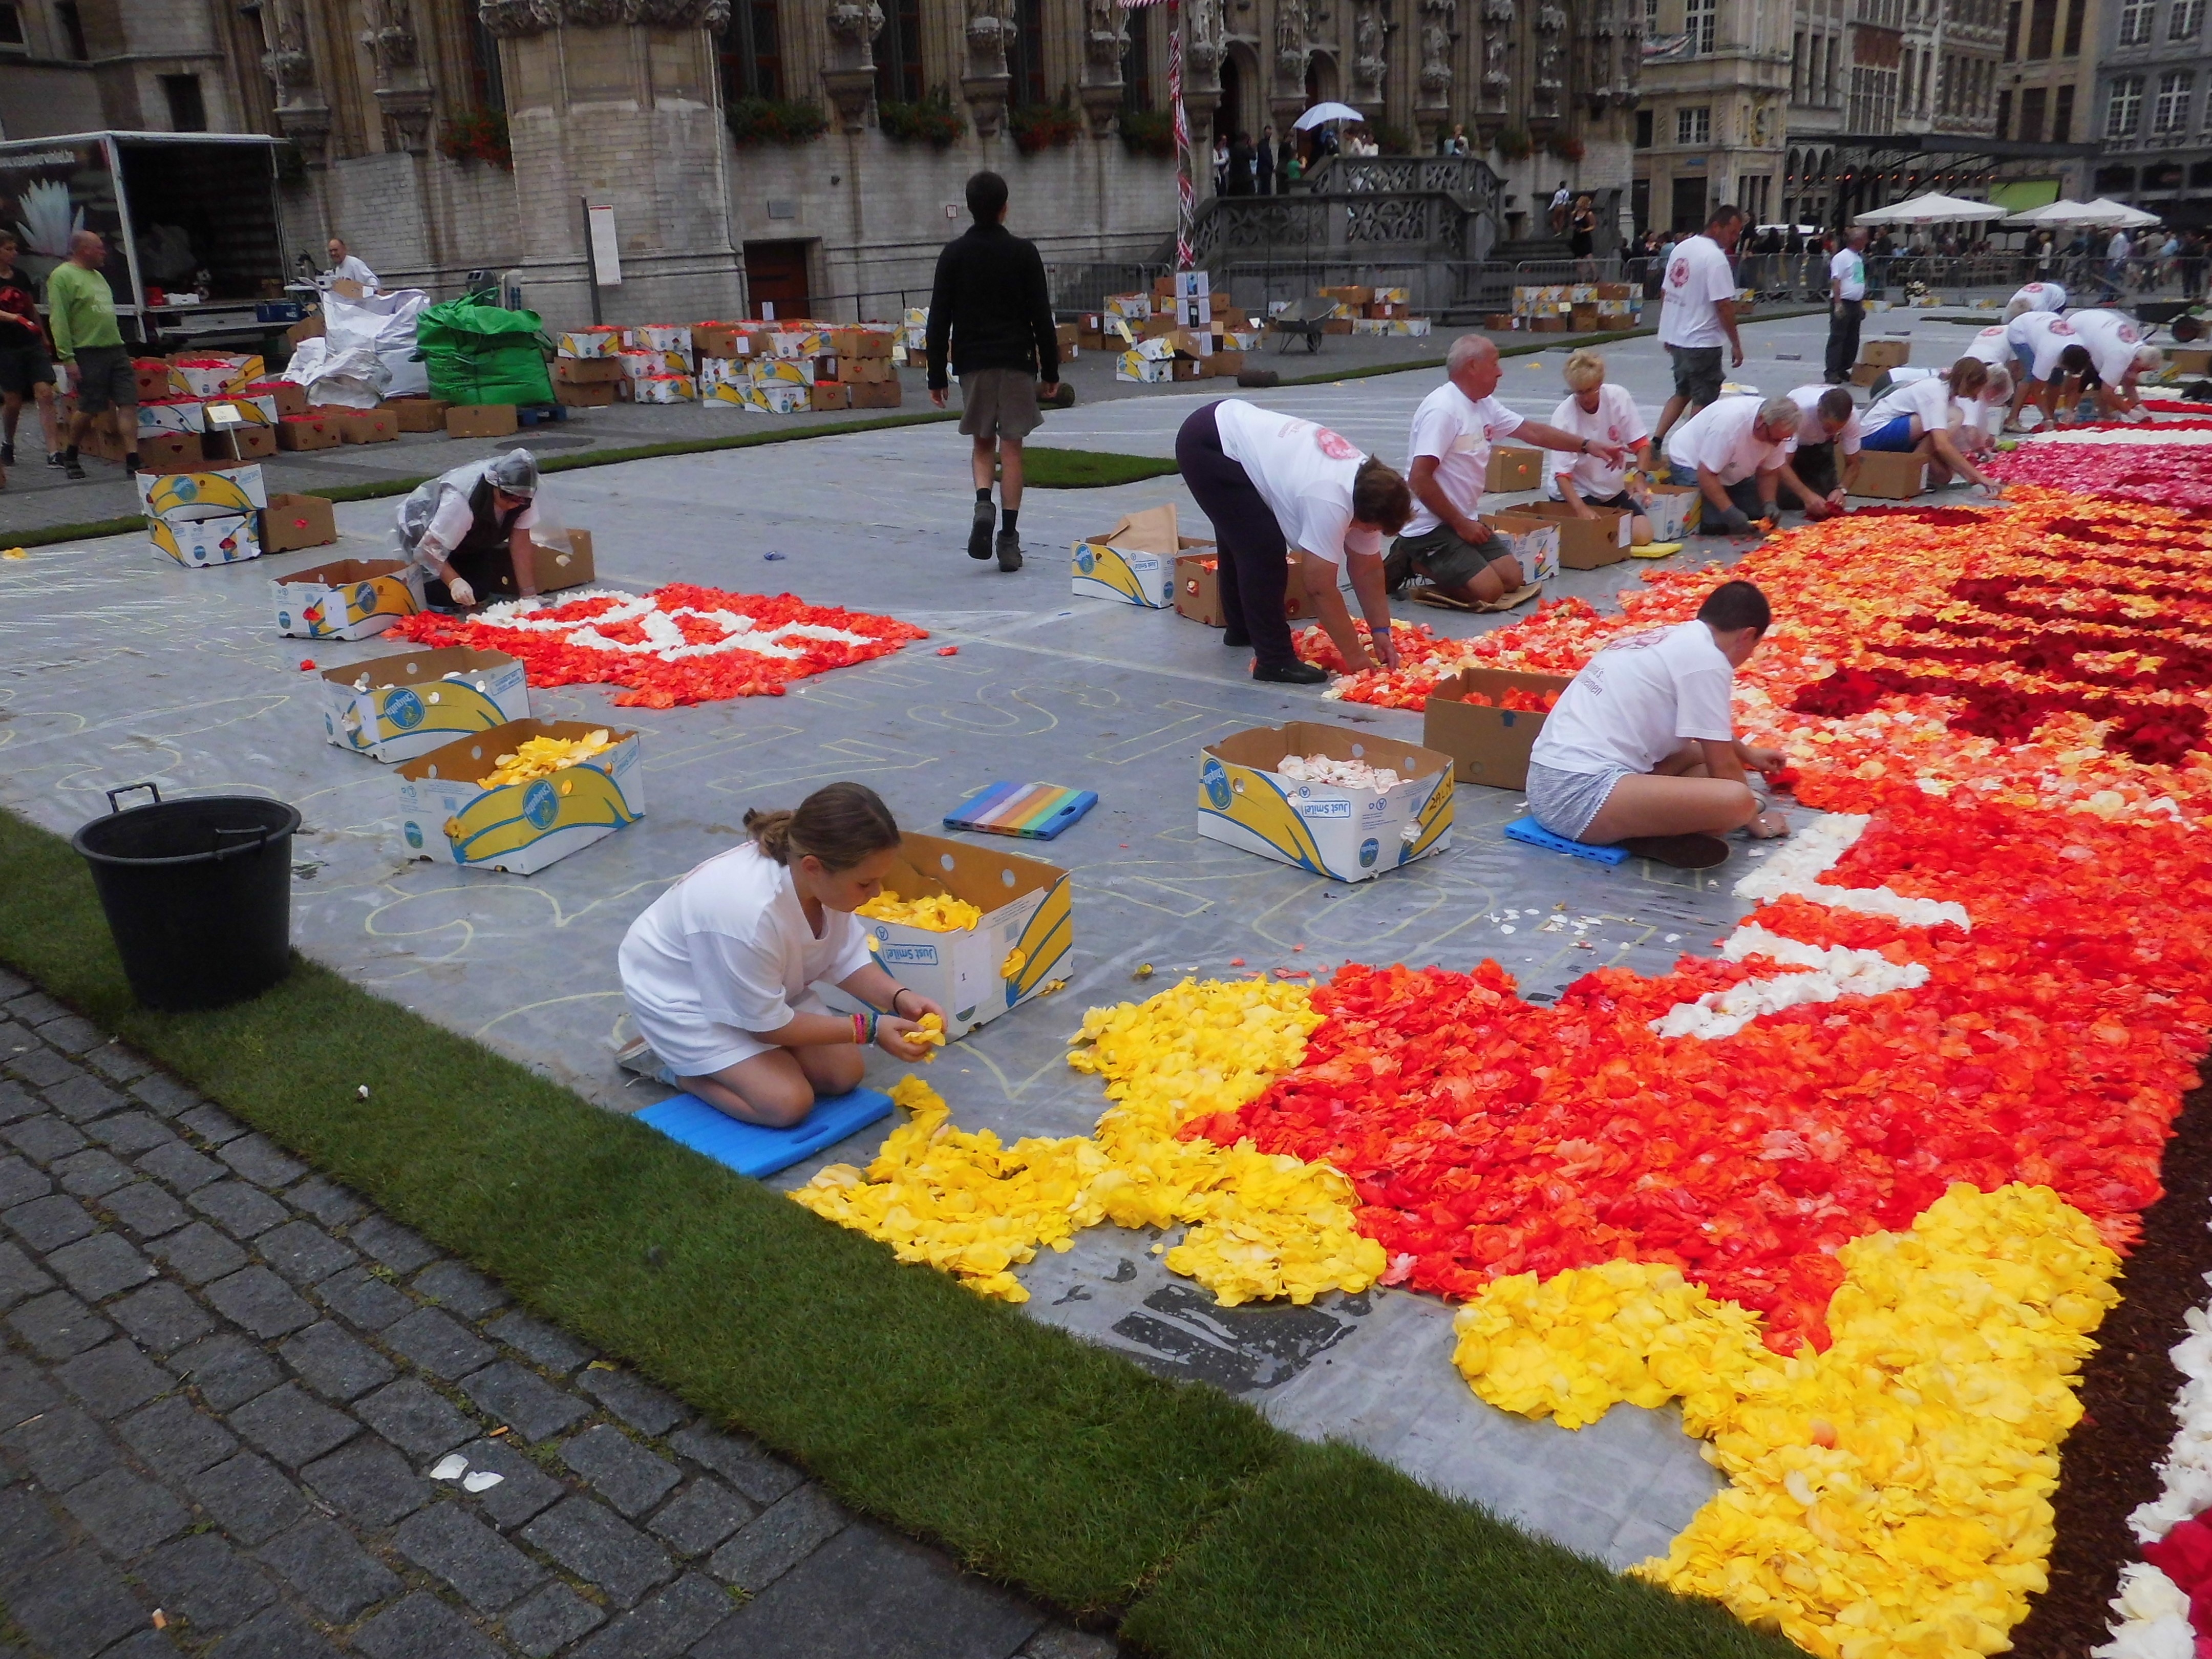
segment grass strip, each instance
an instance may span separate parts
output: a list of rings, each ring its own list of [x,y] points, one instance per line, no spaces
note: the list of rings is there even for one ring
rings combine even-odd
[[[1408,1480],[1360,1451],[1299,1443],[1214,1389],[1159,1380],[1127,1359],[972,1294],[651,1131],[302,959],[282,985],[249,1003],[193,1016],[157,1014],[131,1000],[87,871],[61,838],[0,811],[0,958],[402,1221],[499,1278],[520,1301],[805,1466],[848,1502],[948,1549],[963,1563],[1087,1617],[1138,1608],[1129,1633],[1170,1659],[1507,1652],[1533,1659],[1780,1658],[1795,1651],[1705,1607],[1651,1590]]]
[[[1474,1506],[1446,1498],[1353,1447],[1302,1443],[1253,1480],[1235,1508],[1165,1572],[1121,1628],[1125,1643],[1186,1659],[1472,1659],[1475,1656],[1574,1656],[1576,1659],[1804,1659],[1794,1644],[1743,1625],[1721,1607],[1613,1575],[1600,1564],[1520,1533]]]
[[[1028,447],[1023,451],[1025,485],[1035,488],[1079,489],[1118,485],[1176,473],[1179,469],[1172,458],[1139,456],[1115,453]]]

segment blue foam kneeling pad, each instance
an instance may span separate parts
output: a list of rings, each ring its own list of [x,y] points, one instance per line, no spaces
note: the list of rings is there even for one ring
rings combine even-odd
[[[1548,850],[1562,853],[1613,866],[1620,866],[1631,856],[1626,848],[1585,843],[1559,836],[1543,828],[1533,817],[1526,817],[1505,824],[1504,833],[1509,838]]]
[[[636,1113],[635,1116],[681,1144],[754,1178],[763,1178],[791,1166],[890,1115],[891,1098],[878,1091],[859,1089],[842,1096],[820,1100],[800,1123],[782,1130],[747,1123],[729,1116],[690,1094],[677,1095]]]

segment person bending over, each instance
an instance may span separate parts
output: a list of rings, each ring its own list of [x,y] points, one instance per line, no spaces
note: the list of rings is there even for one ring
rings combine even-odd
[[[1939,485],[1958,474],[1995,497],[2002,489],[1969,459],[1959,438],[1961,419],[1959,400],[1978,400],[1989,385],[1988,364],[1975,357],[1961,357],[1954,362],[1948,374],[1895,385],[1863,415],[1863,447],[1868,451],[1911,453],[1929,463],[1931,481]]]
[[[2006,422],[2006,430],[2019,431],[2019,417],[2024,407],[2033,399],[2045,422],[2054,421],[2061,407],[2070,416],[2082,398],[2100,384],[2092,354],[2068,318],[2045,311],[2029,311],[2014,318],[2006,325],[2006,338],[2015,361],[2014,393]]]
[[[516,449],[457,467],[416,487],[402,502],[396,515],[396,537],[400,555],[426,568],[426,603],[436,609],[467,609],[500,599],[509,587],[520,598],[537,595],[532,532],[538,522],[538,465],[529,450]]]
[[[1664,444],[1674,485],[1698,488],[1705,501],[1700,530],[1706,535],[1751,533],[1753,520],[1773,519],[1781,476],[1794,451],[1803,416],[1798,404],[1789,396],[1765,399],[1738,396],[1719,398],[1675,428]]]
[[[1351,671],[1398,666],[1381,555],[1382,539],[1406,526],[1413,500],[1400,474],[1327,428],[1231,398],[1205,404],[1188,416],[1178,433],[1176,452],[1182,478],[1213,529],[1219,549],[1217,584],[1225,622],[1224,645],[1255,651],[1254,678],[1273,683],[1316,685],[1328,679],[1327,672],[1297,658],[1283,605],[1291,562],[1321,623]],[[1340,576],[1348,576],[1370,629],[1370,643],[1361,642],[1339,588]]]
[[[1839,386],[1807,385],[1788,394],[1802,414],[1794,453],[1782,470],[1782,482],[1800,500],[1808,522],[1846,511],[1845,496],[1858,471],[1863,435],[1859,416],[1848,389]]]
[[[912,1039],[924,1016],[945,1011],[876,964],[854,910],[881,893],[901,848],[901,835],[885,803],[865,785],[839,781],[811,793],[795,811],[747,811],[743,823],[751,839],[702,863],[678,880],[631,924],[618,952],[622,989],[641,1037],[619,1058],[633,1070],[647,1054],[659,1064],[654,1074],[735,1119],[777,1128],[804,1121],[819,1097],[845,1095],[861,1083],[866,1048],[872,1043],[902,1061],[924,1060],[930,1048]],[[811,987],[830,981],[881,1013],[833,1014]]]
[[[1527,792],[1531,813],[1547,830],[1585,843],[1619,846],[1680,867],[1705,869],[1724,860],[1728,848],[1717,837],[1739,828],[1762,840],[1787,834],[1786,818],[1762,803],[1748,780],[1749,770],[1771,772],[1785,763],[1780,751],[1744,744],[1734,736],[1731,701],[1734,672],[1752,656],[1771,621],[1771,609],[1761,591],[1748,582],[1729,580],[1708,594],[1694,620],[1617,640],[1595,654],[1561,694],[1531,750]]]
[[[1621,442],[1580,428],[1527,421],[1494,397],[1502,370],[1496,344],[1483,336],[1468,335],[1455,341],[1447,356],[1447,380],[1425,397],[1413,416],[1410,434],[1408,479],[1414,500],[1413,510],[1385,562],[1386,586],[1394,592],[1415,572],[1425,577],[1439,592],[1466,605],[1489,605],[1523,585],[1523,572],[1478,515],[1493,442],[1506,435],[1568,455],[1590,457],[1608,466],[1624,463]]]

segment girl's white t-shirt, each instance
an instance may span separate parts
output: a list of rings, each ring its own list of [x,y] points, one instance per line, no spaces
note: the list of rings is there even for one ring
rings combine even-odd
[[[1893,386],[1863,414],[1863,422],[1866,431],[1876,431],[1890,422],[1905,416],[1919,416],[1924,431],[1947,429],[1952,423],[1953,412],[1949,384],[1933,374],[1927,379]]]
[[[1267,410],[1239,399],[1224,399],[1216,407],[1216,424],[1224,453],[1240,464],[1275,518],[1291,547],[1342,567],[1347,552],[1378,556],[1382,538],[1377,528],[1352,529],[1352,484],[1365,456],[1358,447],[1329,429],[1311,422]]]
[[[1552,494],[1558,497],[1557,479],[1571,475],[1577,490],[1585,501],[1602,501],[1620,493],[1634,454],[1649,441],[1649,428],[1626,387],[1607,382],[1601,386],[1597,410],[1586,411],[1573,393],[1562,401],[1549,418],[1549,424],[1585,439],[1607,441],[1632,453],[1620,467],[1610,466],[1599,456],[1566,452],[1551,452]]]
[[[702,863],[672,886],[631,925],[617,956],[625,996],[666,1018],[700,1020],[757,1034],[788,1024],[795,1005],[816,981],[837,983],[871,962],[865,928],[853,914],[824,908],[823,933],[814,935],[788,872],[748,842]]]

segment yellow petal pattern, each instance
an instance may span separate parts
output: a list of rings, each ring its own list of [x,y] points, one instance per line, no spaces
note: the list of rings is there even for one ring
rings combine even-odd
[[[1031,1260],[1039,1246],[1065,1250],[1076,1231],[1107,1219],[1130,1228],[1195,1224],[1164,1258],[1170,1269],[1199,1279],[1225,1305],[1283,1295],[1303,1304],[1324,1290],[1364,1290],[1388,1266],[1382,1249],[1355,1231],[1351,1183],[1331,1166],[1258,1152],[1248,1140],[1228,1148],[1174,1136],[1188,1119],[1244,1105],[1303,1056],[1306,1036],[1320,1021],[1304,988],[1257,981],[1184,982],[1144,1002],[1090,1011],[1069,1060],[1072,1067],[1103,1077],[1110,1104],[1091,1138],[1025,1139],[1007,1148],[993,1132],[957,1129],[943,1101],[915,1077],[903,1079],[891,1092],[914,1115],[893,1132],[865,1173],[846,1164],[826,1169],[791,1196],[815,1212],[890,1243],[901,1261],[925,1262],[957,1274],[973,1290],[1019,1303],[1028,1296],[1010,1268]]]
[[[1703,1507],[1663,1557],[1640,1564],[1636,1573],[1680,1592],[1720,1600],[1746,1621],[1774,1628],[1820,1659],[1954,1659],[2001,1651],[2045,1578],[2059,1443],[2081,1414],[2073,1381],[2115,1292],[2118,1261],[2089,1219],[2045,1188],[2011,1185],[1988,1194],[1960,1182],[1917,1218],[1910,1231],[1869,1234],[1839,1251],[1846,1275],[1828,1314],[1832,1346],[1784,1360],[1763,1346],[1757,1316],[1686,1285],[1671,1267],[1622,1261],[1559,1274],[1540,1287],[1530,1274],[1494,1281],[1457,1316],[1455,1361],[1480,1396],[1503,1407],[1580,1427],[1619,1400],[1650,1407],[1681,1397],[1686,1425],[1732,1484]]]

